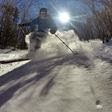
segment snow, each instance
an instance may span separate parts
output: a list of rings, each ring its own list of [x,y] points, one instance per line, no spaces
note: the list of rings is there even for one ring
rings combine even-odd
[[[99,40],[93,40],[89,42],[83,42],[79,41],[78,37],[75,35],[73,31],[67,31],[63,33],[57,31],[57,35],[74,51],[75,55],[73,55],[71,51],[64,45],[62,43],[59,39],[52,35],[49,35],[47,39],[42,43],[42,48],[37,51],[32,61],[28,61],[12,63],[8,64],[0,64],[0,76],[1,74],[0,81],[0,112],[58,112],[112,112],[112,97],[111,92],[112,92],[111,88],[112,84],[112,49],[111,44],[104,44]],[[8,59],[21,57],[27,53],[27,51],[12,51],[6,54],[0,54],[1,60],[4,56],[4,59]],[[99,100],[99,104],[95,104]]]
[[[18,50],[14,51],[10,49],[4,49],[6,50],[1,49],[0,52],[0,59],[1,61],[4,60],[16,59],[20,58],[24,55],[28,53],[27,52],[26,50]],[[28,62],[29,61],[23,61],[25,62],[20,62],[22,63],[18,62],[6,64],[0,64],[0,76],[7,73],[8,72],[9,72],[18,67],[19,67],[24,64]]]

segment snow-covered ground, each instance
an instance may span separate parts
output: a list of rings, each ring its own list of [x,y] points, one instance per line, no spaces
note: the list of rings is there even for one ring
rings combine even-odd
[[[23,50],[18,50],[14,51],[9,49],[3,50],[1,48],[0,53],[0,61],[13,59],[17,59],[22,57],[23,55],[27,54],[27,51]],[[0,76],[5,74],[10,71],[11,71],[16,68],[28,62],[29,61],[24,61],[22,62],[18,62],[6,64],[0,64]]]
[[[12,63],[8,64],[0,64],[0,108],[0,112],[58,112],[112,112],[112,97],[111,92],[112,92],[111,88],[112,84],[112,46],[111,42],[105,46],[100,40],[93,40],[89,42],[83,42],[79,41],[76,35],[71,31],[62,33],[58,32],[57,35],[59,35],[63,41],[74,51],[73,55],[70,50],[64,45],[62,43],[59,39],[54,36],[49,36],[46,41],[42,44],[42,48],[37,51],[32,61],[28,61]],[[21,51],[12,51],[8,53],[2,53],[5,52],[1,50],[0,59],[8,59],[21,57],[27,53],[27,51]]]

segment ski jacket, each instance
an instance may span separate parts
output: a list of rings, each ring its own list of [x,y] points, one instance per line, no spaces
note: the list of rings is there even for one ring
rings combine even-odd
[[[21,25],[24,26],[30,26],[32,30],[33,31],[46,32],[48,32],[48,28],[49,29],[55,33],[57,30],[57,28],[53,20],[53,19],[50,18],[42,19],[39,17],[35,19],[28,23],[25,23]]]

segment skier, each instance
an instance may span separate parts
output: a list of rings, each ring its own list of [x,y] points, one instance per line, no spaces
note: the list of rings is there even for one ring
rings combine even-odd
[[[29,35],[30,45],[28,49],[28,55],[31,55],[28,57],[32,57],[32,56],[35,52],[35,51],[41,47],[42,40],[46,38],[49,30],[50,28],[50,33],[55,34],[57,30],[57,28],[53,20],[48,14],[48,12],[46,8],[41,8],[39,14],[39,16],[35,19],[28,23],[19,24],[19,26],[30,26],[32,30],[32,31]]]

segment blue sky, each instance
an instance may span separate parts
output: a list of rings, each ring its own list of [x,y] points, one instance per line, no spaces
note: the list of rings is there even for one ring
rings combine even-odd
[[[82,0],[34,0],[30,9],[29,13],[32,17],[37,15],[38,12],[41,7],[45,7],[49,9],[49,11],[53,13],[57,11],[59,12],[63,10],[67,11],[68,12],[72,13],[76,15],[85,13],[86,11],[87,13],[87,9],[86,6],[80,1],[84,1]],[[21,2],[21,7],[23,4],[23,0]]]
[[[52,16],[53,14],[54,19],[55,18],[58,16],[56,12],[67,11],[69,13],[71,13],[69,14],[75,16],[86,15],[88,11],[88,10],[87,6],[82,2],[84,0],[32,0],[32,5],[29,9],[29,13],[28,11],[26,20],[28,21],[37,17],[38,13],[39,13],[39,9],[43,7],[45,7],[49,9],[49,13],[50,11]],[[25,3],[23,2],[28,0],[16,0],[21,4],[19,6],[20,10],[20,17],[23,12],[23,10],[22,6],[23,8]],[[81,21],[79,22],[81,22],[85,20],[86,16],[84,16],[76,19],[78,20],[77,22]],[[30,2],[30,0],[27,1]]]

